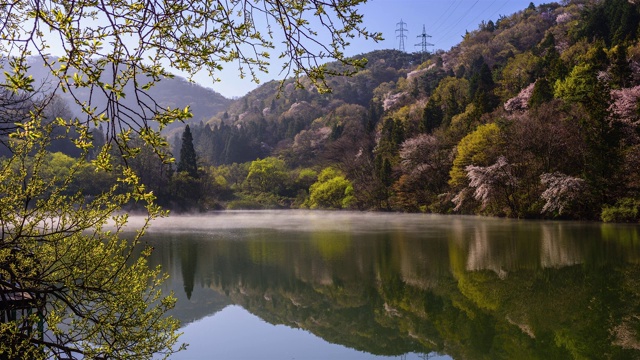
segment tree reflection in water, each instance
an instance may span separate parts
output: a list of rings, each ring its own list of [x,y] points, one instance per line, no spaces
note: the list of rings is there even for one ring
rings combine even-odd
[[[396,356],[407,353],[442,353],[457,359],[489,359],[640,358],[640,251],[639,226],[522,221],[465,217],[406,215],[399,218],[387,215],[371,217],[349,214],[343,219],[332,214],[329,221],[313,213],[249,213],[262,225],[252,226],[243,220],[236,227],[230,226],[241,213],[229,213],[189,220],[202,225],[175,232],[161,224],[153,227],[148,240],[155,245],[153,260],[172,274],[170,285],[180,296],[175,315],[188,322],[218,311],[229,304],[236,304],[269,323],[304,329],[332,343],[377,355]],[[288,221],[296,226],[280,226]]]

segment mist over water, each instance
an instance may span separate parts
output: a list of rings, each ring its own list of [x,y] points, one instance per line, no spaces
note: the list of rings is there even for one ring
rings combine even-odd
[[[335,211],[293,210],[263,210],[249,211],[240,210],[232,211],[209,212],[205,214],[185,215],[170,215],[169,217],[157,219],[152,222],[149,233],[157,233],[183,232],[214,233],[222,230],[243,229],[269,229],[286,231],[291,230],[306,232],[325,231],[351,232],[362,233],[398,230],[408,232],[452,229],[452,224],[457,228],[473,227],[479,222],[492,222],[510,224],[517,221],[504,219],[488,218],[482,218],[471,216],[448,216],[428,214],[406,214]],[[144,218],[137,216],[131,216],[128,227],[133,228],[141,226]]]

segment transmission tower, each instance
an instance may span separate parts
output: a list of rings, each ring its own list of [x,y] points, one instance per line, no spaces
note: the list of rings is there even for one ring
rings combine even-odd
[[[427,47],[430,46],[434,46],[434,44],[428,42],[426,38],[431,38],[432,36],[427,34],[426,32],[425,25],[423,25],[423,30],[422,34],[421,34],[416,37],[421,38],[421,43],[417,44],[414,45],[417,46],[421,46],[421,53],[425,54],[428,52]]]
[[[398,50],[404,52],[405,52],[405,47],[404,40],[407,36],[404,33],[409,31],[405,28],[406,23],[401,19],[401,20],[398,24],[397,22],[397,27],[396,32],[400,34],[396,37],[399,38],[399,46]]]

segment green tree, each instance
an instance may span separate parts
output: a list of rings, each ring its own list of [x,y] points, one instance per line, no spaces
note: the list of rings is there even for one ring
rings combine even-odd
[[[449,184],[454,187],[465,186],[468,182],[466,169],[468,165],[485,166],[490,165],[495,159],[488,150],[500,142],[500,130],[496,123],[490,123],[479,126],[476,130],[464,137],[458,144],[456,150],[456,155],[453,161],[453,165],[451,170]]]
[[[318,174],[315,170],[307,168],[299,169],[295,182],[296,187],[306,190],[308,190],[311,185],[317,180]]]
[[[257,80],[257,73],[267,69],[276,31],[286,40],[278,58],[284,62],[284,74],[299,79],[306,74],[319,91],[327,91],[327,74],[349,74],[364,64],[365,59],[345,58],[344,49],[353,36],[380,39],[380,34],[365,31],[357,6],[364,0],[328,3],[314,0],[292,1],[225,2],[214,5],[208,1],[173,2],[164,4],[141,2],[117,2],[99,3],[84,0],[69,2],[37,0],[2,6],[3,23],[0,30],[0,59],[6,72],[0,88],[8,94],[24,94],[25,111],[16,112],[12,102],[0,101],[2,120],[2,135],[10,136],[9,158],[0,165],[0,287],[24,299],[37,312],[0,324],[0,358],[124,358],[147,359],[159,352],[168,356],[176,350],[178,323],[164,313],[173,306],[173,297],[161,297],[159,286],[164,278],[159,269],[149,269],[146,260],[151,248],[142,248],[140,241],[150,220],[164,213],[154,204],[155,198],[128,164],[141,150],[133,141],[142,140],[165,162],[172,162],[167,142],[159,132],[171,123],[192,117],[188,107],[165,107],[153,100],[150,90],[158,81],[171,76],[171,68],[192,76],[201,71],[214,75],[227,63],[240,64],[240,72]],[[116,184],[94,197],[85,197],[83,192],[65,193],[87,160],[92,144],[89,126],[106,125],[105,146],[92,155],[95,168],[115,174]],[[36,54],[44,64],[51,98],[64,92],[81,107],[82,115],[75,119],[60,117],[45,123],[44,106],[36,101],[37,85],[29,73],[29,56]],[[61,134],[66,134],[82,152],[63,179],[43,177],[41,170],[46,158],[46,147]],[[141,203],[148,211],[146,224],[126,241],[120,238],[128,217],[116,212],[134,202]],[[331,69],[324,64],[327,57],[343,61],[345,68]],[[58,57],[49,56],[50,49],[62,49]],[[120,104],[124,98],[135,99],[132,106]],[[329,44],[321,43],[324,34],[333,40]],[[267,21],[253,22],[257,15]],[[318,18],[313,27],[307,19]],[[98,98],[107,100],[98,107]],[[114,161],[115,154],[124,161]]]
[[[585,63],[574,67],[566,79],[556,81],[554,92],[554,96],[562,99],[568,102],[587,104],[595,96],[594,92],[599,86],[596,70],[591,64]]]
[[[491,71],[486,63],[483,61],[479,71],[470,77],[469,84],[470,97],[475,106],[479,111],[480,114],[493,110],[499,103],[499,98],[494,93],[495,84],[493,80]]]
[[[169,185],[170,191],[170,197],[166,200],[173,210],[188,211],[200,208],[200,206],[204,201],[202,191],[202,186],[201,179],[194,178],[184,171],[182,172],[178,172],[171,177]]]
[[[629,61],[627,58],[627,50],[625,45],[622,44],[615,46],[612,50],[611,58],[612,57],[610,73],[611,73],[612,81],[613,86],[617,88],[625,88],[630,84],[632,75],[632,70],[630,66]]]
[[[190,176],[194,178],[198,178],[197,157],[193,143],[193,138],[190,129],[189,125],[186,125],[184,131],[182,135],[181,147],[180,152],[180,159],[177,166],[177,172],[186,172]]]
[[[580,37],[593,38],[597,38],[605,41],[608,46],[616,45],[628,40],[635,39],[638,31],[638,26],[640,23],[640,14],[636,3],[623,0],[608,0],[593,4],[592,6],[587,7],[583,13],[579,28],[575,35]]]
[[[246,183],[251,190],[260,192],[277,194],[282,190],[287,178],[287,171],[285,163],[283,160],[273,157],[268,157],[268,158],[252,161],[249,167],[249,171],[246,178]]]
[[[380,138],[378,142],[376,152],[378,155],[382,155],[386,157],[394,157],[400,145],[404,140],[405,134],[405,130],[403,121],[399,119],[394,119],[388,118],[384,120],[380,133]]]
[[[551,85],[547,79],[543,77],[538,79],[535,84],[530,99],[529,97],[528,106],[531,108],[536,108],[541,105],[550,101],[553,99],[553,89]]]
[[[620,170],[622,163],[622,155],[620,151],[621,131],[615,124],[608,121],[611,98],[607,86],[597,78],[597,69],[589,63],[576,65],[568,77],[563,81],[556,81],[555,96],[561,98],[567,102],[576,104],[584,110],[584,115],[577,122],[586,141],[588,161],[585,165],[583,176],[594,193],[594,199],[601,205],[612,201],[620,190]]]
[[[132,169],[139,178],[140,182],[144,184],[147,191],[152,191],[157,200],[158,204],[164,206],[168,204],[172,195],[172,190],[170,186],[171,178],[174,172],[172,163],[163,162],[156,154],[158,150],[147,144],[143,140],[135,135],[130,144],[134,146],[139,150],[135,157],[126,159],[126,166]],[[118,161],[121,165],[125,165],[125,161]]]
[[[351,183],[339,170],[330,167],[325,169],[318,175],[318,181],[311,186],[309,190],[310,195],[306,205],[312,209],[320,208],[331,209],[338,209],[349,208],[355,200],[353,193],[353,187]]]
[[[562,79],[567,75],[568,70],[563,62],[557,49],[556,48],[555,37],[550,32],[540,44],[541,51],[544,55],[539,65],[539,70],[542,75],[546,76],[551,83],[553,83],[557,80]]]
[[[432,133],[435,129],[439,127],[442,122],[443,118],[443,113],[441,108],[433,98],[430,98],[427,103],[423,111],[422,118],[419,127],[420,131],[426,133]]]
[[[529,52],[516,55],[508,61],[502,72],[500,83],[500,90],[495,90],[500,93],[500,94],[503,99],[508,99],[517,95],[521,90],[534,81],[535,70],[540,66],[541,59]]]
[[[434,91],[432,98],[437,104],[441,105],[443,114],[442,123],[446,126],[448,126],[452,118],[456,115],[464,111],[465,108],[470,101],[469,95],[470,89],[469,81],[463,78],[447,77],[440,82],[438,86]]]
[[[0,355],[4,358],[126,358],[130,357],[149,358],[156,352],[172,353],[177,340],[178,321],[164,315],[176,300],[170,296],[164,298],[159,287],[164,277],[159,268],[151,269],[146,265],[150,249],[142,246],[140,240],[150,220],[162,214],[153,203],[153,195],[145,192],[136,175],[127,167],[115,168],[119,180],[104,192],[89,198],[81,191],[72,191],[72,184],[85,167],[91,137],[88,127],[75,126],[78,145],[85,149],[83,155],[75,159],[62,154],[48,154],[52,124],[44,126],[35,119],[13,134],[10,144],[13,156],[0,165],[0,226],[4,229],[0,245],[0,287],[21,302],[3,301],[3,306],[20,305],[24,315],[0,323]],[[116,211],[133,201],[145,203],[149,212],[145,225],[128,240],[121,238],[127,215],[116,215]]]

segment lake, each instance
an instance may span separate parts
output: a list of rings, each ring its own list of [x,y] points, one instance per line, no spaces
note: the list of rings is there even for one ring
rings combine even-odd
[[[476,217],[406,214],[294,211],[235,211],[193,216],[174,216],[154,222],[145,240],[154,246],[151,265],[160,264],[171,276],[165,285],[166,291],[174,291],[178,301],[172,315],[183,321],[182,341],[191,344],[186,351],[176,354],[173,359],[572,359],[640,359],[640,226],[631,225],[572,222],[526,221]]]

